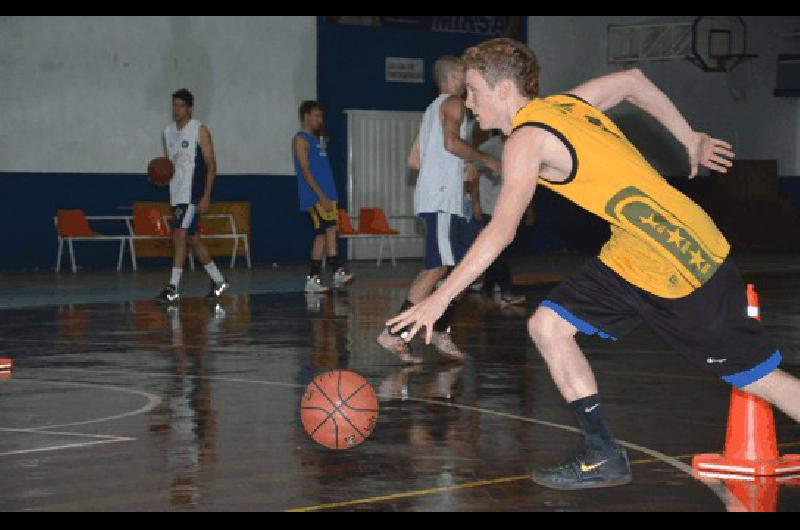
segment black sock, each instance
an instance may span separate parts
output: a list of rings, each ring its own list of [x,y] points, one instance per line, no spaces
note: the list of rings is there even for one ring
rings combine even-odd
[[[328,270],[334,272],[338,271],[342,266],[338,256],[328,256],[327,261],[328,266]]]
[[[586,437],[586,445],[591,450],[606,455],[616,454],[619,449],[603,417],[601,404],[599,395],[595,395],[571,403],[570,406],[577,419],[581,429]]]
[[[413,307],[415,304],[409,301],[410,300],[405,300],[398,313],[398,315]],[[395,333],[390,330],[390,334],[394,336],[400,336],[404,333],[410,331],[411,328],[408,326],[403,328],[399,331]]]
[[[448,332],[452,318],[457,307],[457,303],[454,299],[448,306],[444,313],[440,319],[436,321],[433,327],[435,332]]]
[[[322,264],[322,260],[314,260],[312,259],[310,263],[310,272],[309,276],[311,277],[320,276],[321,272]]]

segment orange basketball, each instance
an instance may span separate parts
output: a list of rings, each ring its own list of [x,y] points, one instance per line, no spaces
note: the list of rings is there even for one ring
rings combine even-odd
[[[365,379],[356,373],[345,371],[334,371],[317,377],[307,388],[301,402],[301,419],[306,432],[319,444],[332,450],[348,450],[361,444],[373,433],[379,414],[379,407],[377,398],[373,389]]]
[[[148,166],[148,180],[154,185],[158,187],[166,187],[170,182],[173,177],[175,169],[173,164],[169,159],[162,157],[151,160]]]

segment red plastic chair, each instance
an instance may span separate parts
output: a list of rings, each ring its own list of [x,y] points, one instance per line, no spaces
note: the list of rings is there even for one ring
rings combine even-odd
[[[101,235],[91,230],[87,219],[83,211],[79,210],[59,210],[57,213],[57,224],[59,237],[68,238],[88,238],[101,237]]]
[[[359,232],[364,234],[393,236],[394,235],[399,235],[399,232],[391,228],[384,211],[379,208],[364,208],[360,210],[359,227]]]
[[[56,271],[60,273],[63,253],[65,243],[69,251],[72,273],[78,272],[74,246],[74,242],[89,241],[108,241],[119,242],[119,252],[117,270],[121,270],[125,244],[132,240],[130,235],[105,235],[93,231],[89,224],[89,220],[115,221],[125,221],[125,217],[87,217],[82,210],[58,210],[54,220],[58,241],[58,247]]]
[[[168,225],[164,221],[162,214],[158,210],[150,208],[134,208],[133,232],[135,236],[140,236],[156,238],[168,238],[172,236]]]
[[[349,216],[347,211],[340,208],[338,216],[338,231],[340,235],[344,236],[348,236],[357,235],[358,233],[353,227]]]

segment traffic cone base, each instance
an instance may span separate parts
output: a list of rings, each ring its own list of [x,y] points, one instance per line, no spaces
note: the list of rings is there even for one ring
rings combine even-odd
[[[711,478],[732,478],[737,475],[742,475],[760,477],[774,477],[800,473],[800,455],[787,455],[776,460],[766,461],[752,461],[728,458],[724,455],[716,454],[697,455],[693,461],[693,467],[702,474],[713,473],[725,475]]]
[[[11,379],[14,367],[14,363],[12,359],[6,358],[0,358],[0,380],[6,380]]]

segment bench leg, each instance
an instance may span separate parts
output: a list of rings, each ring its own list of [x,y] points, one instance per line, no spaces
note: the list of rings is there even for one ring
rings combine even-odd
[[[250,255],[249,243],[247,237],[248,236],[244,236],[243,241],[247,263],[248,269],[251,270],[252,268],[251,253]]]
[[[73,273],[77,273],[77,267],[73,241],[72,239],[69,239],[68,242],[71,264]]]
[[[384,245],[385,243],[385,238],[381,237],[380,239],[377,263],[377,267],[380,267],[382,263]]]
[[[137,271],[138,270],[138,266],[135,247],[135,241],[132,239],[129,240],[130,245],[130,249],[131,261],[133,271]]]
[[[63,248],[64,242],[63,240],[60,236],[58,239],[58,249],[56,269],[55,269],[57,273],[61,273],[61,265],[63,253]]]
[[[230,268],[233,269],[235,268],[238,251],[239,240],[238,237],[233,239],[233,249]]]
[[[395,238],[393,237],[389,237],[390,250],[391,254],[392,266],[397,268],[396,253]]]
[[[126,240],[122,239],[120,242],[118,261],[117,268],[117,272],[120,272],[122,270],[122,266],[124,254],[124,252]]]

